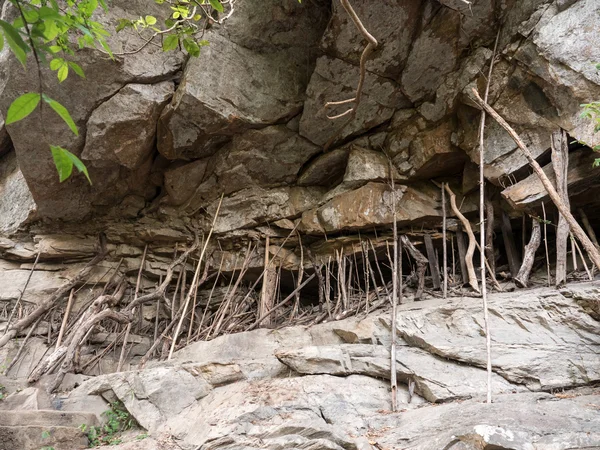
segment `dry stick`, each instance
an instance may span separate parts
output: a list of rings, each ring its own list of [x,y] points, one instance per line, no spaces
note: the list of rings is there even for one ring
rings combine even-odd
[[[118,364],[116,372],[120,372],[122,368],[124,362],[126,349],[129,336],[132,326],[132,322],[127,324],[125,336],[123,340],[122,347]],[[139,269],[137,278],[134,296],[134,300],[136,300],[138,296],[141,282],[141,278],[142,274],[147,253],[148,246],[146,243],[144,250]],[[136,314],[134,310],[132,310],[132,314]],[[140,306],[140,311],[142,309]]]
[[[212,333],[213,337],[217,336],[221,330],[221,326],[226,315],[230,305],[234,298],[238,288],[249,267],[251,259],[255,249],[251,247],[251,242],[248,242],[248,246],[243,264],[239,274],[234,285],[232,289],[228,289],[228,291],[225,297],[222,302],[222,309],[217,322],[215,318],[216,324],[214,328],[214,333]],[[211,335],[209,334],[207,338]],[[232,277],[233,280],[233,274]]]
[[[578,270],[578,266],[577,257],[576,251],[574,243],[574,239],[572,233],[570,233],[570,237],[571,249],[573,264],[573,270],[576,271]]]
[[[472,90],[472,99],[483,108],[508,132],[526,157],[530,165],[538,176],[549,196],[561,214],[564,216],[576,237],[581,243],[593,263],[600,268],[600,253],[575,219],[568,208],[561,199],[554,187],[552,183],[520,137],[500,115],[490,106],[481,99],[476,90]]]
[[[578,208],[578,212],[580,216],[584,227],[587,232],[587,233],[594,244],[598,249],[599,245],[599,244],[595,233],[593,227],[592,227],[586,214],[582,208]]]
[[[365,27],[349,2],[349,0],[340,0],[342,5],[351,18],[356,27],[363,36],[368,42],[367,46],[364,49],[360,59],[360,76],[355,95],[354,97],[343,101],[328,102],[325,104],[325,108],[353,103],[355,104],[351,108],[340,114],[333,116],[327,116],[329,119],[334,120],[350,114],[354,115],[360,103],[366,75],[366,62],[371,53],[378,45],[377,41],[368,31]]]
[[[542,202],[543,219],[544,225],[544,237],[545,251],[547,271],[547,282],[548,288],[551,284],[551,275],[549,255],[548,247],[547,234],[547,220],[544,202]]]
[[[58,337],[55,346],[55,350],[59,348],[62,342],[62,340],[71,310],[74,298],[74,289],[71,289],[66,309],[62,322]]]
[[[446,205],[445,191],[442,185],[445,183],[442,183],[441,193],[442,195],[442,204],[443,224],[442,222],[443,230],[443,298],[446,299],[447,297],[448,277],[447,262],[447,233],[446,228],[447,228]]]
[[[297,232],[300,248],[300,263],[298,271],[298,275],[297,286],[301,284],[304,273],[304,251],[302,243],[301,236],[299,232]],[[300,293],[298,292],[296,296],[294,304],[291,315],[291,321],[298,312],[300,301]]]
[[[221,256],[218,272],[212,287],[200,322],[198,326],[198,329],[195,335],[194,340],[198,340],[207,314],[209,309],[213,294],[218,282],[219,277],[221,273],[224,261],[225,253],[223,252]]]
[[[486,267],[492,281],[497,291],[502,292],[503,290],[498,282],[494,276],[492,269],[487,259],[487,258],[484,259],[485,267]],[[479,243],[476,242],[476,246],[479,251],[481,252],[481,248],[479,244]]]
[[[36,258],[29,273],[28,277],[23,288],[20,293],[20,294],[8,318],[3,334],[3,337],[8,332],[11,322],[17,309],[20,305],[25,292],[31,279],[39,259],[41,252],[38,251]],[[0,347],[2,347],[1,343]]]
[[[191,314],[190,321],[188,328],[188,333],[186,341],[186,345],[188,345],[190,341],[193,329],[194,321],[195,315],[196,317],[197,295],[199,286],[196,286],[196,289],[194,289],[194,293],[193,302],[191,310]],[[205,267],[209,267],[207,263]]]
[[[382,272],[373,243],[369,238],[369,242],[373,251],[375,259],[375,264],[377,268],[381,281],[387,297],[390,299],[390,294],[387,288],[387,286],[384,278]]]
[[[126,330],[122,330],[117,336],[114,341],[109,344],[103,351],[87,362],[81,366],[81,372],[83,373],[88,367],[93,368],[94,364],[107,354],[113,347],[117,345],[122,336],[124,335]]]
[[[484,137],[486,117],[485,111],[482,111],[480,120],[479,139],[479,157],[480,155],[479,166],[480,202],[479,208],[480,210],[480,237],[481,291],[483,303],[484,323],[486,338],[487,368],[487,403],[492,403],[492,395],[491,391],[492,387],[491,340],[487,299],[486,264],[487,260],[485,254],[486,245],[485,210],[485,201],[484,154]],[[500,32],[499,28],[496,38],[494,48],[491,59],[484,97],[484,102],[488,101],[491,80]],[[493,272],[491,278],[495,278]]]
[[[192,293],[197,288],[203,259],[215,226],[223,200],[224,194],[222,194],[214,216],[212,224],[207,238],[204,243],[190,289],[187,295],[181,316],[173,337],[168,357],[168,360],[170,360],[174,351],[179,333],[188,308]]]
[[[396,361],[396,347],[397,333],[396,326],[398,283],[398,234],[397,225],[396,202],[396,194],[394,182],[394,178],[392,175],[391,164],[391,160],[389,160],[392,197],[393,229],[393,261],[392,270],[393,274],[392,279],[392,309],[391,326],[390,375],[392,411],[397,411],[397,384]]]
[[[560,131],[552,133],[551,140],[552,165],[556,179],[556,189],[561,201],[563,202],[566,208],[570,208],[568,194],[567,195],[568,150],[566,133]],[[558,225],[556,231],[556,273],[555,282],[557,286],[566,283],[567,271],[567,251],[570,228],[564,216],[559,212],[559,216]],[[576,269],[576,254],[572,243],[572,251],[575,271]]]
[[[417,266],[417,273],[418,285],[417,290],[414,296],[414,300],[420,300],[422,296],[424,288],[424,278],[428,263],[428,259],[418,250],[406,235],[402,235],[400,239],[402,243],[406,248],[408,252],[416,262]]]
[[[41,316],[51,309],[68,292],[74,287],[81,283],[89,274],[94,266],[100,262],[106,255],[105,237],[101,237],[101,249],[98,255],[93,258],[74,278],[66,282],[59,288],[47,299],[43,301],[29,314],[22,319],[14,323],[10,328],[7,326],[7,331],[0,339],[0,349],[11,339],[16,336],[18,332],[26,328],[35,322]]]
[[[496,277],[495,256],[493,240],[494,226],[494,207],[491,200],[488,196],[486,199],[486,234],[485,240],[486,244],[485,248],[486,252],[488,261],[492,272],[491,276],[495,281]]]
[[[530,274],[535,258],[535,254],[539,247],[541,242],[541,228],[538,220],[533,217],[532,224],[532,231],[529,243],[526,245],[523,257],[523,262],[517,276],[514,279],[516,285],[521,288],[527,287]]]
[[[572,241],[574,245],[582,260],[583,265],[586,272],[590,281],[592,281],[593,277],[592,273],[589,269],[581,250],[579,246],[574,238],[572,238]]]
[[[263,278],[263,281],[261,289],[261,295],[259,304],[258,308],[258,312],[259,316],[263,314],[267,311],[272,307],[272,298],[269,294],[268,289],[270,285],[272,271],[268,270],[269,264],[269,250],[270,238],[267,234],[265,241],[264,268],[266,272]]]
[[[265,267],[262,272],[257,278],[248,291],[246,295],[242,300],[242,303],[246,302],[258,284],[262,279],[265,275],[267,268]],[[299,221],[290,232],[286,238],[285,238],[275,254],[271,259],[269,265],[272,264],[279,254],[281,250],[287,241],[295,232],[301,222]]]
[[[455,253],[454,236],[455,235],[451,234],[451,245],[452,265],[452,280],[454,284],[456,282],[456,278],[455,259]]]
[[[456,204],[456,196],[447,184],[445,184],[445,188],[450,197],[450,201],[451,207],[454,213],[460,220],[469,238],[469,243],[465,258],[465,263],[467,267],[468,282],[477,293],[480,293],[479,286],[473,263],[473,256],[477,243],[473,231],[469,222],[462,213],[461,213]],[[483,272],[483,280],[485,280],[485,272]]]
[[[35,323],[30,328],[26,336],[22,342],[20,347],[17,353],[11,362],[6,368],[3,372],[2,375],[6,376],[14,365],[19,359],[24,350],[26,345],[34,330],[36,329],[42,318],[42,316],[40,316]]]
[[[257,326],[274,312],[283,306],[291,299],[314,278],[315,278],[316,274],[312,274],[300,285],[295,288],[294,291],[285,298],[279,303],[267,311],[256,320],[252,325],[248,327],[245,331],[250,331],[256,328]]]

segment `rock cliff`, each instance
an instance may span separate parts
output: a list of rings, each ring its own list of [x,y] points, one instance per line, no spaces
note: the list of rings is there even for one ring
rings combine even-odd
[[[338,0],[237,0],[234,15],[205,31],[208,44],[196,59],[179,50],[166,53],[129,30],[109,37],[116,59],[86,48],[74,56],[88,78],[71,77],[60,85],[43,69],[43,90],[68,108],[81,133],[77,137],[50,115],[5,126],[3,115],[13,98],[37,86],[37,72],[25,68],[4,49],[0,54],[0,331],[0,368],[10,392],[28,376],[39,388],[3,404],[7,408],[102,412],[116,398],[151,435],[140,448],[253,449],[552,449],[599,448],[597,384],[600,378],[598,288],[595,283],[517,292],[512,281],[528,240],[530,217],[544,218],[546,254],[534,260],[533,286],[546,285],[546,266],[553,266],[556,210],[513,139],[494,121],[488,120],[484,136],[487,201],[492,220],[490,262],[503,292],[491,300],[494,405],[485,405],[485,350],[480,301],[467,296],[463,234],[456,216],[447,208],[448,277],[452,301],[440,300],[439,275],[442,257],[442,181],[451,186],[462,214],[477,228],[480,111],[468,97],[468,89],[490,87],[489,103],[510,123],[554,182],[550,154],[552,132],[564,129],[569,139],[568,187],[571,205],[590,233],[600,232],[600,184],[590,145],[597,142],[593,123],[582,117],[580,104],[600,100],[600,30],[594,23],[600,14],[598,0],[353,0],[355,11],[380,44],[367,61],[362,100],[351,119],[330,120],[324,104],[354,95],[364,41]],[[400,413],[390,413],[389,385],[391,226],[396,220],[399,230],[429,261],[423,302],[418,302],[425,270],[407,247],[402,259],[403,302],[397,315]],[[48,143],[61,145],[80,157],[89,169],[92,184],[77,176],[59,184]],[[99,19],[113,30],[118,19],[165,11],[155,2],[115,0]],[[42,442],[13,431],[28,416],[0,419],[0,434],[32,448]],[[89,314],[116,309],[114,318],[96,322],[72,349],[69,343]],[[591,265],[572,243],[569,266],[570,282],[585,277],[581,263]],[[56,449],[71,439],[76,417],[68,416]],[[52,399],[43,393],[58,372],[66,376]],[[127,311],[134,298],[159,292],[142,306]],[[24,323],[7,346],[1,341],[15,323]],[[52,415],[33,426],[34,434],[56,419]],[[14,13],[9,6],[0,9],[7,19]],[[489,81],[486,74],[493,58],[495,65]],[[267,297],[273,310],[260,309]]]

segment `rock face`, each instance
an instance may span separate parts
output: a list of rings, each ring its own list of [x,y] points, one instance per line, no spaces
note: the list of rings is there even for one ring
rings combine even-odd
[[[0,233],[5,234],[9,234],[15,231],[29,219],[33,217],[36,211],[36,205],[32,197],[28,186],[19,167],[14,153],[11,152],[0,158]]]
[[[600,380],[598,322],[585,312],[581,299],[597,296],[597,285],[576,285],[561,292],[540,289],[520,296],[517,303],[511,294],[495,294],[490,297],[491,325],[493,336],[493,405],[480,403],[486,392],[485,349],[482,312],[479,303],[471,299],[435,300],[399,306],[397,325],[400,338],[397,355],[399,413],[390,413],[389,374],[389,314],[379,314],[306,328],[295,327],[278,330],[262,330],[223,336],[209,342],[196,342],[176,354],[171,364],[160,363],[145,370],[106,375],[86,381],[63,401],[70,411],[96,401],[98,395],[108,400],[117,396],[138,421],[155,436],[168,429],[184,448],[230,449],[237,448],[297,448],[368,449],[370,445],[393,449],[402,441],[402,448],[435,450],[456,444],[470,450],[486,445],[501,449],[528,448],[593,448],[600,445],[597,408],[598,393],[584,387]],[[546,391],[577,388],[571,394],[554,396]],[[404,384],[414,383],[414,395]]]
[[[121,33],[110,39],[114,50],[129,52],[113,63],[88,50],[78,52],[75,58],[89,76],[87,81],[73,77],[57,87],[45,73],[45,92],[67,106],[82,133],[75,137],[52,114],[47,116],[49,135],[25,122],[4,127],[0,118],[0,154],[14,146],[21,173],[35,203],[36,217],[69,220],[110,215],[135,219],[140,213],[187,217],[210,224],[215,201],[223,194],[227,205],[246,203],[253,212],[228,213],[228,223],[219,233],[263,226],[281,220],[297,220],[304,214],[301,227],[313,233],[371,229],[389,224],[389,201],[372,205],[390,176],[420,199],[402,223],[418,226],[440,216],[431,212],[440,208],[426,183],[412,185],[417,180],[451,178],[456,185],[469,185],[462,180],[467,160],[478,161],[478,112],[463,91],[486,86],[484,74],[492,57],[497,17],[504,17],[490,87],[490,103],[516,128],[537,158],[546,158],[550,133],[562,127],[575,139],[594,144],[593,123],[580,117],[580,105],[600,96],[599,76],[590,61],[599,60],[597,32],[584,25],[599,9],[593,0],[552,4],[548,1],[499,3],[487,0],[427,2],[417,1],[358,3],[353,7],[379,44],[367,62],[361,102],[351,121],[327,119],[352,104],[325,110],[325,103],[354,97],[365,41],[340,3],[318,0],[307,6],[291,0],[254,3],[242,0],[229,19],[208,29],[201,57],[187,60],[181,52],[163,53],[150,44],[138,53],[129,51],[137,44]],[[493,121],[488,121],[485,134],[485,177],[502,188],[524,179],[526,162],[509,135]],[[95,184],[88,186],[80,176],[59,185],[49,153],[38,149],[40,141],[60,144],[81,157],[88,166]],[[34,84],[34,74],[27,72],[4,50],[0,85],[3,94],[0,110],[4,112],[10,99]],[[99,20],[113,27],[115,17],[140,15],[135,5],[118,2]],[[287,193],[299,187],[320,188],[301,208],[288,206]],[[9,220],[11,232],[29,216],[20,207]],[[257,204],[256,191],[273,200],[267,207]],[[152,12],[161,15],[161,6],[154,4]],[[375,216],[361,213],[372,206]]]
[[[38,391],[10,395],[11,409],[60,408],[71,413],[88,409],[98,412],[117,399],[152,436],[142,448],[222,449],[315,450],[432,449],[549,449],[600,448],[597,384],[600,380],[598,287],[592,283],[570,289],[504,293],[490,299],[493,358],[492,405],[482,404],[487,383],[484,330],[480,302],[467,298],[402,304],[397,319],[398,412],[390,413],[390,312],[363,315],[363,304],[386,305],[391,277],[389,237],[394,223],[431,261],[426,288],[434,283],[436,252],[442,255],[442,182],[452,187],[462,214],[474,222],[478,211],[480,111],[467,96],[470,89],[489,90],[488,101],[520,135],[549,175],[551,133],[563,128],[569,135],[569,187],[572,207],[600,233],[600,185],[591,147],[599,142],[592,121],[581,116],[581,104],[600,100],[600,33],[592,24],[600,11],[598,0],[400,0],[351,0],[358,16],[380,44],[367,59],[360,103],[353,115],[331,119],[354,105],[350,102],[326,110],[325,103],[355,98],[365,40],[340,1],[236,0],[233,15],[206,28],[200,58],[190,58],[180,49],[167,53],[135,33],[111,33],[110,45],[118,55],[113,61],[97,50],[83,49],[73,56],[88,78],[71,77],[59,84],[50,70],[42,69],[44,93],[67,107],[80,131],[76,136],[46,106],[23,121],[6,126],[3,118],[12,99],[38,87],[37,71],[24,68],[5,48],[0,53],[0,337],[12,312],[21,319],[79,273],[105,242],[108,254],[75,289],[71,326],[94,299],[123,282],[128,287],[119,309],[138,293],[153,291],[174,259],[197,238],[203,242],[203,284],[192,302],[195,339],[185,319],[177,346],[189,341],[169,362],[152,362],[142,371],[135,365],[175,317],[189,290],[201,254],[195,252],[175,268],[176,275],[159,304],[144,305],[128,342],[125,369],[118,373],[114,358],[91,364],[106,342],[120,342],[119,326],[103,320],[86,339],[78,354],[92,380],[78,374],[62,384],[65,391],[51,402]],[[488,116],[484,133],[484,171],[489,202],[497,214],[517,209],[537,217],[545,201],[550,222],[556,219],[543,189],[511,137]],[[36,322],[20,362],[9,371],[10,377],[27,377],[59,333],[69,288],[53,310]],[[118,18],[171,14],[170,6],[154,2],[113,0],[109,11],[96,18],[113,31]],[[83,159],[94,184],[77,175],[60,184],[48,145],[61,145]],[[463,258],[456,216],[447,210],[453,289],[462,289],[457,273]],[[273,328],[292,322],[303,326],[236,333],[263,324],[249,322],[262,299],[273,299]],[[405,256],[402,270],[406,299],[417,282],[413,257]],[[20,347],[14,342],[0,349],[0,368],[16,357]],[[11,448],[40,447],[35,426],[25,441],[15,441]],[[15,436],[0,417],[0,447]],[[8,1],[1,20],[12,20],[15,13]],[[506,262],[502,249],[495,262],[500,275]],[[495,249],[504,248],[504,238],[495,229]],[[73,435],[70,426],[56,448]],[[8,427],[25,427],[22,416]],[[168,343],[157,354],[168,355]],[[28,329],[18,332],[20,344]]]

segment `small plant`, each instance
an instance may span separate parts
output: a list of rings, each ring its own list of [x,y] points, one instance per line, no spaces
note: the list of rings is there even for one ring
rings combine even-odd
[[[594,124],[594,133],[600,132],[600,102],[591,102],[584,104],[580,105],[583,109],[581,117],[591,120]],[[592,150],[596,152],[600,152],[600,144],[593,144],[581,142],[585,145],[588,145]],[[594,167],[600,167],[600,158],[596,158],[593,164]],[[595,63],[596,70],[600,71],[600,63]]]
[[[42,440],[47,439],[50,437],[51,437],[51,433],[48,431],[43,431],[42,434]],[[53,446],[45,446],[40,449],[41,450],[55,450]]]
[[[87,434],[90,448],[106,445],[119,445],[122,441],[117,435],[138,425],[134,418],[132,417],[121,402],[117,401],[112,403],[110,409],[101,414],[106,417],[106,423],[101,426],[88,426],[84,424],[80,426],[80,429]]]
[[[5,386],[1,385],[0,386],[0,401],[4,400],[4,399],[6,396],[6,390]]]

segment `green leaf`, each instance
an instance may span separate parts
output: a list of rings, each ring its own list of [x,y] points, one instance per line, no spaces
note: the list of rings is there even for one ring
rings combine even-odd
[[[163,51],[168,51],[176,49],[178,45],[179,41],[179,39],[177,35],[168,35],[163,41]]]
[[[190,55],[194,57],[198,57],[200,54],[200,48],[196,42],[193,39],[187,38],[183,40],[183,45],[185,49]]]
[[[54,162],[59,176],[59,180],[61,183],[70,177],[73,167],[73,162],[67,155],[68,151],[62,147],[50,145]]]
[[[61,58],[56,58],[52,60],[51,61],[49,66],[51,70],[55,71],[59,69],[64,63],[64,60]]]
[[[0,34],[0,53],[3,50],[4,46],[4,36],[1,32]]]
[[[57,74],[59,82],[61,82],[65,81],[68,76],[68,68],[69,66],[65,63],[63,63],[58,70]]]
[[[147,25],[153,25],[157,23],[157,21],[156,17],[149,15],[148,14],[145,18],[145,21]]]
[[[210,5],[216,10],[221,13],[225,11],[224,10],[223,6],[219,0],[209,0]]]
[[[6,125],[12,124],[25,118],[35,110],[40,100],[40,93],[25,93],[12,102],[7,112]]]
[[[78,129],[68,111],[65,107],[58,102],[50,98],[44,94],[42,94],[43,99],[65,122],[69,127],[73,133],[77,136],[79,135]]]
[[[26,54],[29,48],[25,43],[21,37],[19,33],[12,25],[5,21],[0,20],[0,27],[3,31],[7,42],[14,54],[24,67],[25,66],[27,57]]]
[[[79,65],[73,62],[68,62],[69,67],[79,76],[84,79],[86,78],[83,70]]]
[[[91,186],[92,184],[91,179],[88,172],[87,168],[84,164],[78,157],[73,154],[69,152],[67,152],[69,157],[72,161],[74,165],[78,170],[79,172],[84,174],[88,181]]]

